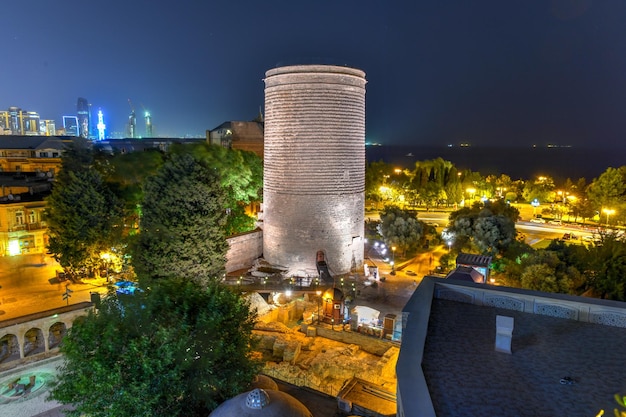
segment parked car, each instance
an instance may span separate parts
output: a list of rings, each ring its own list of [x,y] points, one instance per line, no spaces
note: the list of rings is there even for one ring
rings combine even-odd
[[[575,234],[571,233],[565,233],[562,238],[564,240],[577,239],[577,236]]]
[[[410,270],[408,270],[404,273],[407,273],[405,274],[411,276],[415,276],[417,275],[414,271]]]
[[[562,224],[561,220],[550,220],[548,223],[552,225],[560,225],[558,226],[562,225]]]
[[[542,218],[533,218],[529,220],[531,221],[529,222],[536,223],[544,224],[547,222]]]

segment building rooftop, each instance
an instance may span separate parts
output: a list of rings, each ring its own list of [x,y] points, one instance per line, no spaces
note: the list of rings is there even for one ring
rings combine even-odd
[[[613,396],[626,388],[626,374],[623,369],[626,362],[626,329],[528,313],[475,305],[446,300],[434,299],[432,305],[422,365],[437,416],[458,416],[462,415],[481,416],[507,415],[514,416],[596,416],[601,409],[608,411],[616,407]],[[496,314],[514,317],[514,328],[510,354],[494,352]],[[559,383],[565,376],[574,379],[573,385]]]
[[[403,342],[397,367],[399,415],[443,416],[491,416],[495,415],[518,416],[597,416],[602,409],[605,415],[613,415],[613,410],[619,407],[615,400],[615,394],[626,395],[626,303],[592,299],[425,277],[404,310]],[[496,315],[512,317],[514,321],[510,354],[495,351]]]

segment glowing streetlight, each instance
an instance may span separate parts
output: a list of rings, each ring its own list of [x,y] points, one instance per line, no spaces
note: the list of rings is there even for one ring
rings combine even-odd
[[[474,195],[476,191],[476,189],[474,188],[467,188],[466,190],[470,195],[470,199],[472,200],[474,199]]]
[[[540,206],[540,203],[538,199],[536,198],[532,200],[531,204],[533,208],[533,216],[536,212],[536,208]]]
[[[395,255],[396,247],[394,246],[391,247],[392,251],[392,263],[391,261],[392,269],[392,273],[395,273]]]
[[[608,228],[609,222],[609,216],[614,214],[615,212],[615,210],[613,209],[603,209],[602,212],[606,214],[607,218],[606,224]]]

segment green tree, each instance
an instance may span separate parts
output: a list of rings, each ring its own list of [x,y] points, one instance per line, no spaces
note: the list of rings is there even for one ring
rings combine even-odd
[[[167,160],[155,176],[149,178],[145,184],[139,237],[133,251],[133,265],[140,279],[158,279],[172,277],[184,277],[202,284],[210,280],[220,278],[223,274],[228,244],[225,238],[224,228],[226,221],[226,212],[227,198],[216,169],[207,165],[205,160],[199,160],[190,154],[175,154],[169,154]]]
[[[129,234],[133,234],[138,227],[140,212],[139,208],[143,199],[143,185],[147,178],[154,175],[163,164],[163,153],[156,149],[152,149],[141,152],[132,152],[116,154],[108,157],[101,165],[108,164],[108,168],[106,172],[105,180],[110,187],[120,200],[124,202],[124,215],[125,233]]]
[[[47,204],[45,215],[48,226],[49,241],[48,248],[59,263],[70,276],[74,276],[81,269],[95,270],[102,261],[100,257],[101,252],[106,252],[119,243],[119,226],[121,222],[122,212],[121,204],[109,187],[105,184],[100,173],[94,166],[93,151],[84,139],[76,139],[65,151],[62,157],[61,169],[56,178],[51,195],[46,200]]]
[[[475,249],[485,254],[495,255],[504,252],[514,242],[516,237],[515,222],[519,215],[519,211],[501,200],[493,202],[487,202],[483,204],[477,203],[470,208],[466,207],[451,213],[448,231],[453,237],[454,247],[459,250],[466,248]]]
[[[503,215],[479,215],[474,224],[473,239],[481,253],[493,255],[500,253],[508,248],[515,240],[516,235],[515,224],[507,217]]]
[[[534,264],[527,267],[522,274],[521,279],[521,283],[523,288],[539,291],[555,293],[558,292],[558,288],[557,279],[552,268],[546,264]]]
[[[95,417],[205,416],[221,402],[241,392],[252,380],[260,366],[251,356],[252,333],[255,317],[245,300],[216,282],[202,289],[186,279],[172,279],[155,283],[150,290],[119,299],[113,295],[104,298],[98,311],[76,321],[65,337],[61,348],[65,361],[51,392],[51,398],[75,408],[66,415],[76,417],[84,415]]]
[[[380,220],[379,231],[388,246],[397,246],[398,250],[404,255],[407,250],[416,249],[421,242],[424,232],[423,223],[418,220],[415,213],[392,206],[386,206],[384,210],[380,213]]]
[[[615,207],[624,203],[624,196],[626,192],[626,166],[618,169],[610,167],[596,179],[593,180],[588,189],[588,198],[594,203],[598,209],[605,207]]]
[[[601,234],[601,242],[589,249],[590,261],[590,267],[588,272],[590,275],[589,285],[593,292],[603,298],[624,301],[626,301],[626,243],[613,233]]]
[[[534,180],[526,181],[522,194],[525,201],[530,202],[536,199],[542,204],[553,201],[554,197],[553,191],[555,187],[553,179],[550,177],[545,177],[541,176]]]
[[[263,182],[263,162],[255,153],[246,151],[225,148],[221,146],[202,143],[201,144],[172,146],[171,152],[177,154],[190,154],[207,166],[219,171],[220,183],[225,192],[226,200],[225,208],[228,209],[229,215],[224,225],[227,235],[248,231],[253,229],[256,220],[245,213],[244,206],[253,201],[260,201]]]

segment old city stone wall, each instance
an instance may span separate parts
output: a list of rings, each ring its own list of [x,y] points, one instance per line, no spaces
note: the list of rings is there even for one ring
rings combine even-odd
[[[229,247],[227,254],[226,271],[229,272],[250,268],[253,264],[255,260],[262,256],[263,250],[263,230],[257,229],[247,233],[229,237],[227,240]]]

